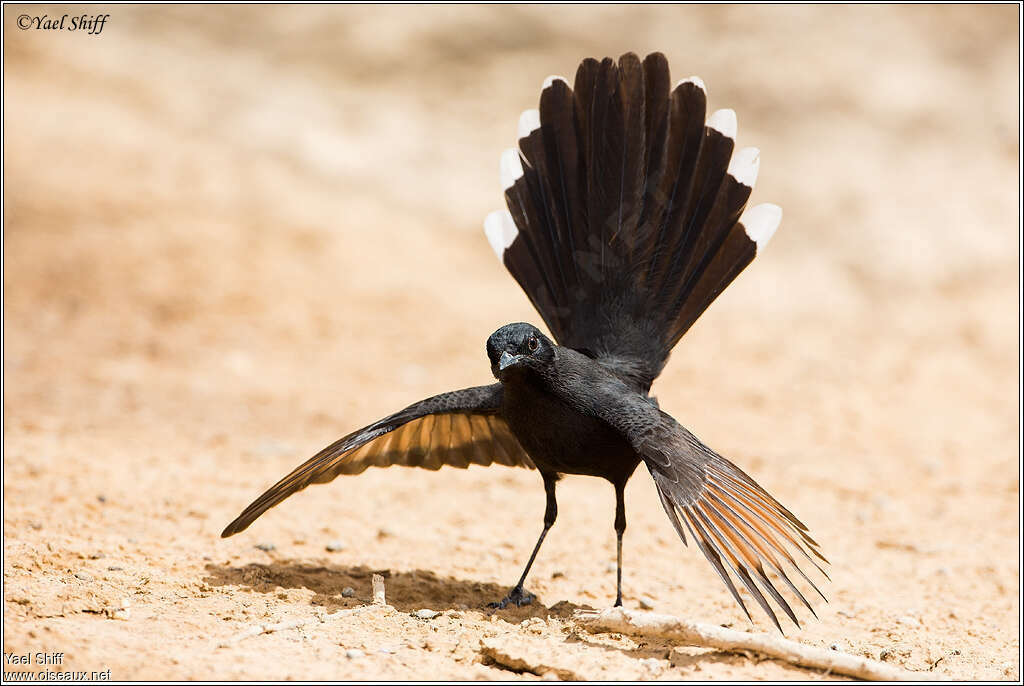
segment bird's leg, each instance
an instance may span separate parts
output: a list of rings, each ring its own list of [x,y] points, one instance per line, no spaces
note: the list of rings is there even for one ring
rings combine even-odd
[[[519,581],[501,601],[490,603],[488,607],[501,609],[510,604],[517,606],[528,605],[534,600],[535,596],[524,589],[524,584],[530,569],[548,531],[553,525],[557,516],[557,506],[555,492],[557,478],[555,474],[550,475],[542,474],[546,495],[546,506],[544,518],[544,527],[537,541]]]
[[[622,606],[622,545],[623,535],[626,528],[626,524],[624,498],[624,483],[615,484],[616,494],[616,511],[614,525],[617,538],[617,595],[614,607]]]

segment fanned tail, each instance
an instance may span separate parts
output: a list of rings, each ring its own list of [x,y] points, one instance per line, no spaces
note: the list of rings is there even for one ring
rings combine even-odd
[[[637,389],[646,392],[663,367],[671,349],[729,283],[749,264],[777,227],[782,213],[775,205],[759,205],[744,212],[759,169],[759,152],[753,147],[734,153],[737,125],[733,110],[718,110],[705,120],[707,97],[702,80],[692,76],[671,88],[667,59],[657,52],[641,60],[630,52],[616,61],[587,59],[580,64],[572,87],[561,76],[545,79],[538,110],[525,111],[520,119],[519,146],[502,155],[501,171],[508,211],[493,212],[484,225],[492,246],[528,296],[559,343],[600,359],[610,359]]]

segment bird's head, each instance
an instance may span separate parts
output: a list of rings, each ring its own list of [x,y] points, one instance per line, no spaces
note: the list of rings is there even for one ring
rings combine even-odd
[[[539,370],[554,361],[555,349],[554,343],[535,327],[527,323],[513,323],[501,327],[488,338],[487,350],[492,372],[496,379],[503,381],[511,374],[518,373],[524,370]]]

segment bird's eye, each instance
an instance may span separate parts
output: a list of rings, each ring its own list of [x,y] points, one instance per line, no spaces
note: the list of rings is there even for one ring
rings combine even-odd
[[[536,352],[539,346],[539,339],[535,336],[531,336],[527,342],[527,346],[530,352]]]

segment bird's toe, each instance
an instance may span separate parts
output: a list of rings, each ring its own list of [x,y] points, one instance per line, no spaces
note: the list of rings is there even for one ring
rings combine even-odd
[[[488,607],[494,609],[503,609],[509,605],[513,605],[519,607],[531,604],[535,598],[535,595],[527,591],[521,587],[516,587],[511,590],[501,601],[489,603]]]

